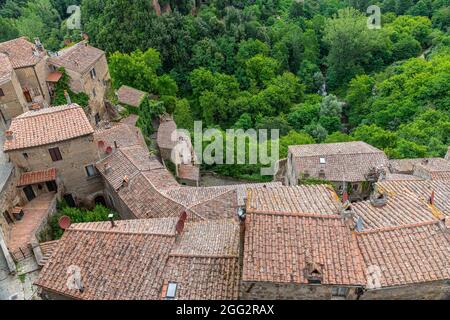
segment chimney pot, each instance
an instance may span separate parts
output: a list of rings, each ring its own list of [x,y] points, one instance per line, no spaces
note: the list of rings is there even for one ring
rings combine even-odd
[[[105,163],[104,166],[104,168],[105,174],[109,174],[112,170],[112,168],[109,163]]]
[[[114,214],[110,213],[108,216],[109,219],[111,223],[111,228],[114,228],[115,226],[114,218]]]
[[[129,184],[129,179],[127,175],[125,175],[123,179],[122,184],[123,187],[127,187]]]
[[[430,205],[434,205],[435,203],[435,194],[434,190],[433,190],[430,197],[429,201]]]

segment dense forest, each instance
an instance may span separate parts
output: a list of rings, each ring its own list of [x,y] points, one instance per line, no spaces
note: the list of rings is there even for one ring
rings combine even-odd
[[[82,38],[80,30],[67,30],[67,5],[77,4],[81,6],[82,30],[89,35],[91,44],[107,51],[114,88],[126,84],[151,93],[158,98],[147,106],[153,110],[172,112],[179,126],[191,129],[194,120],[202,120],[205,126],[221,128],[280,128],[282,157],[286,155],[286,145],[293,144],[363,140],[386,151],[392,158],[442,156],[450,142],[450,0],[205,0],[0,0],[0,42],[22,35],[32,38],[38,36],[49,50],[57,50],[69,39],[76,41]],[[367,7],[377,4],[381,10],[381,28],[368,28]],[[236,176],[252,176],[256,168],[249,166],[219,168],[223,173]]]

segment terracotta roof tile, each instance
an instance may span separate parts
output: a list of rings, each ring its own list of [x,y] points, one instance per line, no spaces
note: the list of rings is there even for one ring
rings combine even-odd
[[[52,256],[42,270],[35,284],[50,291],[78,299],[114,299],[127,300],[132,299],[147,300],[164,299],[164,288],[168,281],[176,282],[178,286],[176,299],[236,299],[238,294],[240,270],[239,263],[239,225],[230,220],[211,222],[188,222],[178,240],[175,234],[175,224],[179,218],[160,219],[116,221],[114,229],[109,222],[74,224],[65,232]],[[67,285],[67,272],[71,266],[79,267],[84,292],[74,289],[69,289]]]
[[[182,179],[194,181],[199,181],[200,179],[200,168],[197,166],[189,164],[188,165],[184,164],[180,164],[178,167],[178,177]]]
[[[448,254],[449,238],[440,227],[439,222],[428,222],[418,224],[375,231],[356,233],[357,241],[367,267],[374,266],[380,270],[380,283],[382,287],[387,287],[447,279],[450,279]]]
[[[46,54],[45,52],[39,52],[37,56],[33,53],[35,49],[35,45],[29,41],[24,37],[22,37],[1,43],[0,44],[0,53],[3,53],[7,55],[14,69],[31,66],[33,66],[43,59]]]
[[[49,63],[59,67],[63,67],[70,70],[83,74],[91,70],[89,70],[105,53],[101,50],[93,47],[89,45],[85,45],[85,42],[81,42],[69,47],[64,49],[58,52],[57,56],[49,58]]]
[[[144,92],[125,85],[121,86],[117,92],[117,95],[119,103],[125,104],[134,107],[139,107],[142,101],[147,95],[148,94]]]
[[[13,70],[12,66],[9,59],[7,55],[3,54],[0,51],[0,84],[2,84],[12,79],[11,78],[11,77]]]
[[[258,188],[249,190],[247,206],[247,212],[278,212],[299,213],[322,214],[339,214],[341,206],[340,201],[337,195],[331,187],[326,185],[317,185],[313,186],[295,186],[291,187],[283,186],[268,188]]]
[[[56,251],[41,271],[36,284],[52,291],[78,299],[93,300],[110,300],[119,299],[124,300],[137,299],[141,300],[158,299],[162,282],[162,277],[164,273],[164,267],[171,249],[175,242],[175,237],[142,233],[101,232],[95,231],[73,230],[69,229],[64,234]],[[76,287],[71,289],[67,285],[67,272],[72,265],[79,268],[84,291],[80,292]]]
[[[29,148],[54,143],[92,134],[94,131],[82,108],[75,103],[70,105],[66,105],[46,108],[34,111],[30,111],[22,114],[12,120],[9,130],[13,131],[13,140],[5,140],[4,149],[6,151]]]
[[[374,206],[370,201],[364,201],[353,203],[352,206],[355,222],[361,217],[363,220],[363,224],[364,230],[371,229],[406,225],[419,223],[420,222],[435,221],[439,218],[435,216],[434,217],[432,208],[428,204],[427,202],[420,199],[415,195],[409,192],[405,192],[397,195],[389,196],[385,205],[378,207]]]
[[[172,149],[175,145],[175,141],[172,141],[172,136],[173,132],[177,130],[177,126],[174,120],[170,118],[162,118],[157,133],[157,143],[159,148],[168,149]]]
[[[17,187],[25,186],[35,184],[56,180],[56,168],[51,168],[49,169],[48,169],[23,173],[20,176],[18,184],[17,182]]]
[[[118,124],[114,124],[109,128],[103,128],[95,130],[94,138],[97,144],[102,141],[105,148],[111,146],[113,149],[115,145],[114,142],[116,142],[116,144],[119,148],[124,147],[128,147],[138,145],[147,148],[143,137],[139,129],[133,126],[122,123]]]
[[[246,228],[244,248],[243,281],[308,284],[306,269],[309,263],[322,265],[322,284],[335,285],[361,285],[365,283],[365,274],[363,261],[357,246],[356,240],[349,228],[339,216],[323,215],[306,215],[285,213],[273,214],[249,213],[246,218]]]
[[[384,152],[369,145],[363,142],[347,142],[345,143],[320,144],[289,146],[289,151],[294,155],[295,168],[298,175],[307,174],[312,177],[321,177],[319,173],[323,170],[325,175],[324,179],[331,181],[338,181],[357,182],[366,180],[366,176],[372,168],[384,167],[387,166],[388,160]],[[320,163],[321,158],[325,158],[325,163]]]
[[[443,214],[450,217],[450,181],[421,180],[423,181],[383,181],[377,183],[377,187],[380,192],[385,192],[389,195],[396,195],[408,192],[414,194],[419,199],[424,202],[428,203],[434,190],[435,197],[434,198],[434,206]]]
[[[240,266],[238,258],[193,257],[187,257],[171,256],[168,260],[164,277],[164,283],[173,282],[177,284],[176,299],[181,300],[237,300],[239,295]]]

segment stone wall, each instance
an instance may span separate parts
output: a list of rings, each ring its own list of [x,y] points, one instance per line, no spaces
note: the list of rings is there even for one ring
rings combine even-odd
[[[3,213],[6,211],[11,212],[11,209],[16,206],[21,205],[23,201],[16,187],[17,181],[17,174],[15,169],[13,168],[10,174],[5,183],[3,188],[0,193],[0,227],[6,239],[10,238],[9,237],[10,227],[4,217]]]
[[[21,87],[29,89],[33,102],[41,102],[45,101],[47,104],[50,103],[50,97],[46,80],[48,73],[48,68],[44,59],[43,58],[40,62],[33,67],[30,67],[15,69]]]
[[[386,288],[374,290],[368,290],[362,295],[360,299],[365,300],[381,300],[386,299],[391,300],[450,300],[450,285],[449,280],[445,281],[440,281],[409,285],[391,288]]]
[[[90,115],[89,115],[91,123],[94,123],[95,114],[98,113],[102,119],[104,118],[106,111],[104,104],[104,100],[107,88],[111,78],[110,77],[106,56],[104,54],[84,75],[67,69],[66,72],[70,78],[70,86],[73,91],[78,93],[83,92],[87,94],[90,99],[89,103],[90,107]],[[96,78],[92,80],[90,72],[95,67],[96,74]],[[95,90],[95,97],[94,94],[94,88]]]
[[[120,217],[125,220],[128,219],[136,219],[136,217],[131,211],[126,204],[122,201],[118,195],[117,191],[115,191],[113,187],[107,182],[105,180],[105,199],[109,207],[114,209],[115,211],[119,213]]]
[[[247,282],[243,281],[241,284],[241,290],[240,299],[247,300],[330,300],[335,298],[332,295],[332,290],[333,286],[325,285],[305,285],[288,283],[290,284],[283,284],[267,282]],[[346,299],[353,300],[357,298],[356,287],[349,287],[348,294]]]
[[[71,193],[78,205],[82,205],[91,206],[91,195],[103,190],[103,182],[100,176],[88,177],[85,166],[94,165],[99,159],[98,151],[93,141],[93,135],[89,135],[53,144],[9,152],[11,161],[24,171],[36,171],[55,167],[57,170],[57,175],[59,180],[64,187],[63,193]],[[62,160],[53,162],[48,150],[55,147],[59,147],[62,156]],[[27,152],[28,158],[24,157],[23,152]]]
[[[8,82],[2,85],[1,88],[6,96],[0,97],[0,104],[4,118],[5,117],[6,122],[17,116],[28,110],[26,107],[26,102],[19,82],[17,76],[15,72],[12,72],[11,81]]]

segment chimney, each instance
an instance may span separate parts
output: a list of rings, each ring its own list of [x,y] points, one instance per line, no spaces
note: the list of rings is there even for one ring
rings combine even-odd
[[[114,140],[114,146],[116,150],[118,148],[117,141]]]
[[[108,162],[107,161],[104,165],[104,170],[105,174],[109,174],[112,170],[112,168]]]
[[[344,191],[343,194],[342,199],[342,203],[345,204],[348,200],[349,202],[349,196],[347,191]]]
[[[114,220],[114,214],[112,213],[111,212],[108,216],[109,221],[110,219],[111,224],[111,228],[114,228],[116,226]]]
[[[181,235],[184,229],[185,222],[187,219],[187,215],[186,211],[183,211],[180,216],[178,221],[176,225],[176,231],[177,235]]]
[[[72,104],[70,96],[67,91],[68,90],[64,90],[64,95],[66,99],[67,103],[67,105],[71,105]]]
[[[37,37],[35,38],[34,39],[35,46],[38,51],[43,52],[44,50],[42,43],[41,43],[39,38]]]
[[[129,183],[129,177],[126,175],[125,175],[122,182],[122,187],[128,187]]]
[[[7,130],[6,132],[5,130],[5,135],[7,140],[10,141],[13,139],[13,131],[9,130]]]
[[[430,205],[434,205],[435,203],[435,194],[434,190],[433,190],[429,199],[429,203]]]
[[[323,271],[322,273],[323,268],[323,264],[311,262],[307,262],[304,271],[305,278],[307,279],[309,284],[321,284],[323,279]]]

